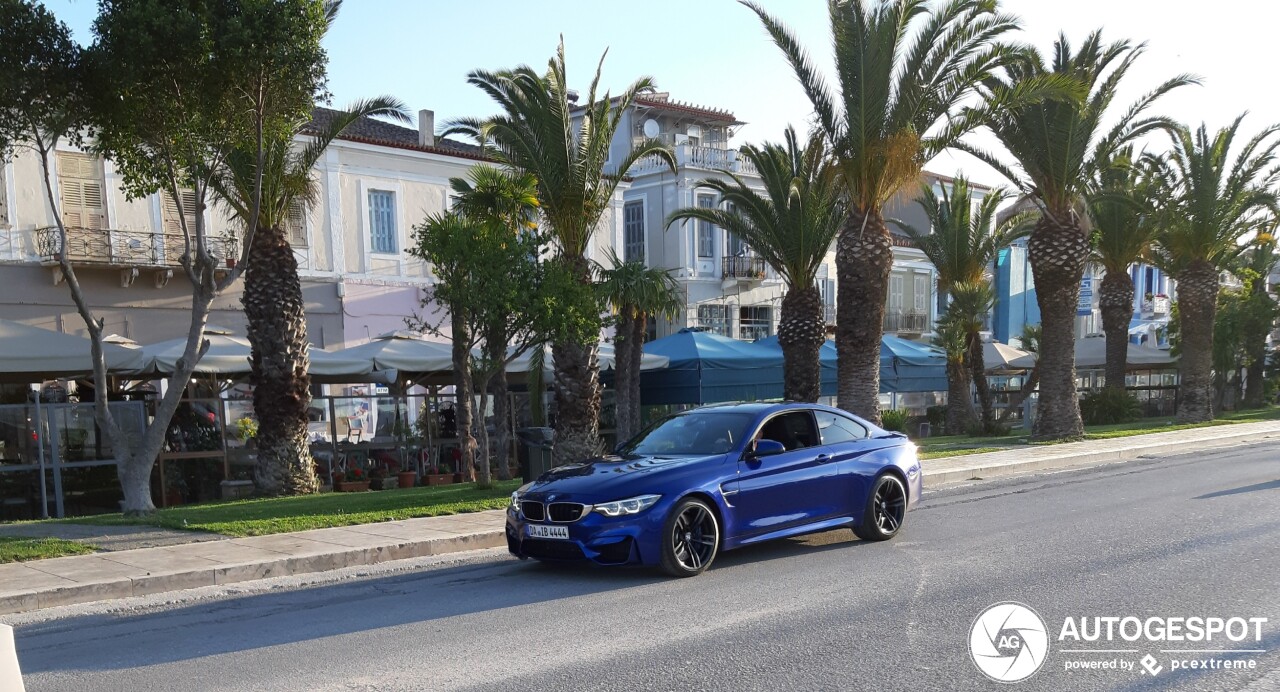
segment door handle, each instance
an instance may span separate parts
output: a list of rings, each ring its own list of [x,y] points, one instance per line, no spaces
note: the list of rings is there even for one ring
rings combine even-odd
[[[822,464],[828,462],[832,460],[831,456],[827,454],[820,454],[815,457],[816,463]]]

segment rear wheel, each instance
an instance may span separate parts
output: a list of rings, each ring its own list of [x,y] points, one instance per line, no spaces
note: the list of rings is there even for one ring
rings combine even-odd
[[[863,511],[862,520],[853,530],[859,538],[869,541],[881,541],[893,538],[900,530],[904,522],[907,500],[905,488],[899,478],[891,473],[886,473],[876,479]]]
[[[704,572],[717,555],[720,539],[720,528],[714,512],[703,500],[689,498],[678,503],[672,510],[665,523],[662,545],[661,566],[667,574],[679,577],[690,577]]]

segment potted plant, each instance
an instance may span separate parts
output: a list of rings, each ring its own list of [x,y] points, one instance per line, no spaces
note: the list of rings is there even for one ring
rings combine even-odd
[[[407,468],[401,469],[396,473],[399,488],[411,488],[416,485],[417,475],[416,471]]]
[[[372,470],[369,477],[370,488],[374,490],[383,490],[396,489],[398,486],[398,481],[395,475],[389,473],[389,470],[380,465]]]
[[[425,484],[431,486],[450,484],[454,482],[454,475],[444,464],[438,464],[431,468],[425,479]]]
[[[368,475],[363,469],[357,468],[347,470],[343,480],[335,484],[336,490],[340,492],[356,492],[369,490],[370,484]]]

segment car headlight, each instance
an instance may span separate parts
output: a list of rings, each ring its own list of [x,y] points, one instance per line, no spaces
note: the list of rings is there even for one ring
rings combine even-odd
[[[518,488],[511,494],[510,501],[508,508],[516,511],[520,511],[520,502],[524,494],[533,483],[526,483]]]
[[[622,500],[594,505],[592,510],[609,517],[636,514],[654,505],[662,497],[659,495],[643,495]]]

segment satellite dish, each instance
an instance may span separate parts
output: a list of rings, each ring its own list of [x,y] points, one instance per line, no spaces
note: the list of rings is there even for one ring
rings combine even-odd
[[[701,126],[696,125],[689,125],[687,129],[687,133],[690,137],[697,138],[701,138],[702,134]]]
[[[655,119],[646,119],[643,124],[643,131],[646,137],[652,138],[657,137],[660,133],[660,125]]]

